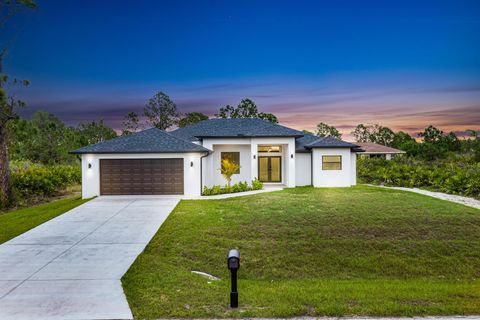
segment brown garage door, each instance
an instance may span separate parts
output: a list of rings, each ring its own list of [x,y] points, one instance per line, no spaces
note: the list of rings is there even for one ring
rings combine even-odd
[[[183,159],[102,159],[100,162],[100,193],[103,195],[143,195],[184,194],[184,180]]]

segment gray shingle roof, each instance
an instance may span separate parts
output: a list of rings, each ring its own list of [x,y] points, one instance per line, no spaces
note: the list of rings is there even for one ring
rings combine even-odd
[[[122,136],[109,140],[80,148],[71,152],[76,154],[91,153],[168,153],[201,152],[208,152],[209,150],[199,145],[172,135],[162,130],[153,128],[124,136]]]
[[[296,147],[296,152],[310,152],[310,151],[306,149],[306,145],[315,141],[319,139],[319,137],[314,135],[305,133],[303,137],[299,138],[296,139],[296,144],[295,149]]]
[[[206,120],[170,132],[171,134],[186,140],[193,141],[199,138],[218,137],[299,137],[304,136],[302,132],[276,124],[270,122],[265,120],[252,118],[228,119],[219,118]]]
[[[316,140],[306,145],[306,148],[359,148],[359,146],[352,143],[347,142],[333,137],[321,137]]]
[[[320,137],[310,134],[305,134],[304,137],[298,138],[296,141],[296,152],[309,152],[310,149],[315,148],[350,148],[354,151],[360,151],[358,145],[351,143],[332,137]]]

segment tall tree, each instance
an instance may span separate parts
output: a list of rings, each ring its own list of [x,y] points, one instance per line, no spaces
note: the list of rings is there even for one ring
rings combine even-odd
[[[68,127],[58,118],[52,114],[42,111],[38,111],[33,114],[31,120],[22,119],[18,119],[10,123],[10,131],[11,137],[9,147],[10,158],[17,160],[28,160],[36,163],[53,164],[71,162],[76,158],[69,154],[68,152],[80,146],[77,143],[78,138],[75,129]]]
[[[274,123],[278,123],[278,119],[274,114],[270,113],[266,113],[260,112],[262,113],[258,113],[258,118],[264,120]]]
[[[450,135],[445,135],[443,131],[431,125],[425,129],[417,135],[422,138],[423,142],[421,145],[420,156],[424,158],[429,161],[432,161],[437,159],[446,157],[449,151],[454,151],[458,147],[457,141],[458,139],[454,133],[448,134]]]
[[[113,129],[109,127],[105,124],[103,119],[97,122],[93,121],[88,123],[83,123],[79,125],[77,129],[80,135],[80,140],[79,142],[81,146],[102,142],[116,137],[117,133]]]
[[[204,120],[208,120],[209,118],[208,116],[200,112],[189,112],[191,113],[186,113],[184,117],[183,117],[179,120],[178,125],[181,128],[185,127],[185,126],[197,123]]]
[[[140,129],[140,119],[137,113],[135,112],[129,112],[124,118],[123,124],[122,135],[127,135],[136,132]]]
[[[278,123],[278,120],[276,116],[270,113],[262,113],[264,112],[259,113],[257,105],[250,99],[247,98],[242,100],[237,106],[238,107],[233,107],[229,105],[220,108],[218,113],[214,115],[218,118],[257,118],[269,121],[273,123]]]
[[[10,197],[9,155],[8,154],[8,123],[17,118],[15,111],[16,108],[26,106],[23,102],[7,94],[5,88],[8,78],[4,72],[3,63],[9,47],[14,39],[2,37],[6,40],[0,44],[0,202],[4,204],[8,202]],[[0,30],[4,30],[7,23],[10,20],[23,10],[31,10],[36,9],[36,4],[31,0],[2,0],[0,3]],[[28,82],[22,82],[27,86]]]
[[[38,163],[48,164],[71,163],[76,161],[76,157],[69,154],[70,151],[86,145],[103,141],[110,139],[116,136],[116,131],[105,125],[103,121],[84,123],[79,125],[75,128],[66,126],[62,120],[50,113],[42,111],[37,111],[32,116],[30,120],[18,118],[10,123],[9,128],[12,138],[9,145],[10,158],[16,160],[26,160]]]
[[[178,111],[175,103],[171,100],[169,96],[162,92],[158,92],[150,99],[144,109],[144,114],[147,119],[147,122],[152,126],[162,130],[165,130],[174,125],[178,123],[178,120],[180,115]]]
[[[478,140],[479,138],[479,133],[480,131],[478,130],[471,129],[467,129],[466,132],[467,133],[469,134],[469,138],[470,137],[474,140]]]
[[[466,131],[469,135],[471,139],[468,140],[468,152],[472,152],[474,157],[475,161],[480,162],[480,135],[479,137],[480,130],[468,129]]]
[[[423,132],[418,133],[418,136],[422,138],[425,143],[437,143],[442,141],[444,135],[443,131],[431,125],[429,127],[425,128]]]
[[[391,146],[395,148],[397,148],[403,150],[404,146],[410,143],[415,142],[416,142],[414,138],[412,137],[407,133],[403,131],[398,131],[400,132],[395,133]]]
[[[340,139],[342,135],[341,134],[334,126],[331,126],[325,123],[322,122],[318,124],[316,130],[316,135],[320,137],[333,137],[338,138]]]
[[[234,107],[230,105],[226,105],[226,106],[220,108],[218,113],[214,115],[218,118],[233,118],[234,111],[235,109]]]
[[[370,142],[370,132],[368,127],[363,124],[358,124],[355,129],[350,133],[355,137],[355,141],[358,142]]]
[[[351,132],[357,142],[370,142],[379,144],[387,146],[391,146],[395,137],[395,134],[390,128],[379,125],[378,124],[365,126],[364,124],[360,124],[356,126],[355,130]]]
[[[387,146],[391,146],[393,142],[395,135],[395,134],[390,128],[381,126],[377,124],[373,125],[375,126],[371,126],[370,137],[370,141],[379,144]]]

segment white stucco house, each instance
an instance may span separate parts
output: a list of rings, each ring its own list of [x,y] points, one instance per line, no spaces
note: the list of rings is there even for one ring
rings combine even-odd
[[[169,132],[153,128],[84,147],[72,152],[81,155],[82,162],[82,198],[104,195],[178,194],[188,198],[199,197],[204,186],[225,185],[226,182],[220,171],[221,159],[228,159],[240,165],[240,170],[232,177],[232,183],[243,181],[250,183],[255,178],[267,184],[280,184],[289,187],[312,185],[316,187],[348,187],[356,184],[356,153],[362,151],[358,145],[329,137],[321,138],[260,119],[210,119]]]

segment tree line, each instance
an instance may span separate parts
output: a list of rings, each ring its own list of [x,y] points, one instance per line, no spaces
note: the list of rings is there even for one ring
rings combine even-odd
[[[15,161],[28,161],[41,164],[50,165],[76,163],[77,157],[68,152],[84,146],[97,143],[117,137],[117,132],[102,120],[82,123],[76,126],[69,126],[53,114],[43,111],[36,111],[29,120],[17,116],[6,126],[9,155],[9,159]],[[179,112],[176,105],[169,96],[161,91],[149,99],[144,108],[142,115],[131,111],[124,118],[120,135],[127,135],[149,127],[153,127],[165,130],[175,127],[183,127],[203,120],[210,119],[208,115],[198,112],[183,113]],[[215,116],[219,118],[259,118],[274,122],[279,122],[273,114],[259,112],[256,104],[251,99],[243,99],[236,107],[228,106],[221,107]]]
[[[102,120],[82,123],[74,127],[68,126],[59,118],[48,112],[38,111],[29,119],[15,118],[8,126],[10,159],[50,165],[54,164],[75,163],[77,158],[68,152],[80,147],[104,141],[116,137],[118,133]],[[357,142],[372,142],[406,151],[408,155],[431,161],[440,158],[444,158],[450,153],[471,153],[480,159],[480,144],[477,130],[469,130],[472,139],[460,139],[453,132],[445,133],[436,127],[430,126],[418,133],[419,141],[404,131],[395,132],[389,128],[377,124],[373,125],[358,124],[351,133]],[[149,99],[145,106],[141,115],[131,111],[125,116],[120,134],[125,135],[150,127],[154,127],[165,130],[175,127],[183,127],[209,118],[209,116],[200,112],[180,113],[171,98],[163,92],[159,92]],[[259,112],[257,105],[251,99],[242,99],[236,107],[227,106],[221,107],[214,117],[221,118],[259,118],[278,123],[276,115]],[[320,122],[317,126],[315,132],[303,131],[321,137],[329,136],[341,138],[342,134],[333,126]]]
[[[183,114],[177,110],[177,106],[169,96],[163,92],[159,92],[149,99],[141,114],[134,112],[130,112],[124,117],[122,135],[129,134],[138,131],[147,127],[154,127],[162,130],[166,130],[172,127],[177,126],[181,128],[201,121],[209,119],[209,116],[200,112],[191,112]],[[277,117],[270,113],[259,112],[257,105],[250,99],[246,98],[241,100],[236,107],[229,105],[221,107],[214,117],[221,118],[257,118],[266,120],[274,123],[278,123]]]
[[[369,142],[391,147],[406,151],[407,155],[420,158],[429,161],[445,158],[452,153],[473,154],[478,161],[480,161],[480,149],[479,130],[473,129],[466,130],[469,139],[461,139],[453,132],[446,133],[438,128],[431,125],[427,127],[416,135],[421,139],[419,141],[406,132],[402,131],[395,132],[391,129],[378,124],[370,125],[358,124],[351,133],[357,142]],[[329,136],[341,138],[341,133],[333,126],[320,122],[317,126],[316,135],[321,136]]]

